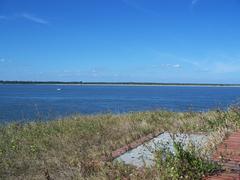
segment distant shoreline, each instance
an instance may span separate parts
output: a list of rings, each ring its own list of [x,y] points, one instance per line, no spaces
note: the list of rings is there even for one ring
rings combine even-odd
[[[48,81],[0,81],[0,85],[69,85],[74,86],[72,85],[81,86],[182,86],[197,87],[201,86],[206,87],[240,87],[240,84],[219,84],[199,83],[162,83],[136,82],[68,82]]]

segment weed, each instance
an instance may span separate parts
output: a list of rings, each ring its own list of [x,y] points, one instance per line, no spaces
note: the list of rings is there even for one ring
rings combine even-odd
[[[158,168],[145,168],[140,171],[135,168],[120,164],[116,165],[110,162],[106,164],[101,162],[103,156],[110,156],[111,152],[148,134],[154,132],[161,132],[166,131],[174,133],[207,133],[219,141],[212,141],[206,151],[210,155],[217,143],[228,133],[234,131],[240,127],[240,109],[236,107],[232,107],[227,111],[211,111],[204,113],[190,112],[192,113],[184,113],[160,111],[152,112],[139,112],[120,115],[111,115],[111,114],[91,116],[82,116],[78,115],[68,117],[54,121],[44,122],[32,122],[23,124],[15,123],[0,126],[0,179],[46,179],[46,168],[49,175],[52,179],[108,179],[109,177],[127,179],[159,179],[165,174],[170,173],[172,178],[178,178],[199,177],[206,173],[211,173],[215,167],[200,156],[202,152],[188,151],[181,149],[181,145],[175,143],[175,148],[178,153],[174,156],[169,152],[158,152],[158,158],[163,153],[167,154],[165,159],[157,158]]]
[[[173,145],[174,147],[174,152],[171,152],[169,148],[164,148],[156,152],[156,167],[159,172],[161,175],[161,179],[173,179],[171,180],[188,179],[190,180],[195,179],[201,179],[206,175],[211,174],[220,169],[220,167],[216,164],[207,159],[203,155],[202,157],[196,147],[192,146],[184,149],[184,145],[180,142],[174,141]]]

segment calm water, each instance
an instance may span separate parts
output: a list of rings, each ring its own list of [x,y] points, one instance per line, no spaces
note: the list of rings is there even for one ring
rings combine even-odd
[[[133,111],[140,111],[164,109],[174,111],[186,111],[190,110],[195,111],[204,111],[217,108],[225,109],[230,105],[239,102],[240,96],[240,87],[191,87],[169,86],[82,86],[48,85],[0,85],[0,122],[18,121],[38,119],[50,119],[77,113],[84,114],[91,114],[111,112],[118,113]]]

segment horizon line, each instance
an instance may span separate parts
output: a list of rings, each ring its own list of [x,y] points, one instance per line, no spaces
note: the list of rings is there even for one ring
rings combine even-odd
[[[15,80],[0,80],[0,84],[84,84],[82,85],[87,84],[117,84],[115,85],[127,84],[132,85],[130,84],[137,85],[158,85],[220,85],[240,85],[240,83],[199,83],[181,82],[147,82],[129,81],[130,82],[124,81],[115,82],[113,81],[75,81],[41,81]]]

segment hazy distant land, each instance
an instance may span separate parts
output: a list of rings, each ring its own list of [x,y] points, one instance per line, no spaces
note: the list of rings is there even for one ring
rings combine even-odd
[[[226,87],[233,86],[240,86],[240,84],[231,84],[213,83],[165,83],[147,82],[92,82],[74,81],[68,81],[70,82],[62,81],[6,81],[2,80],[1,79],[0,84],[33,84],[40,85],[124,85],[143,86],[215,86],[219,87],[228,86]]]

